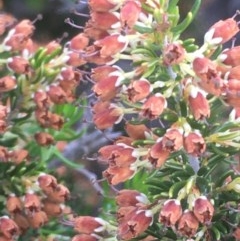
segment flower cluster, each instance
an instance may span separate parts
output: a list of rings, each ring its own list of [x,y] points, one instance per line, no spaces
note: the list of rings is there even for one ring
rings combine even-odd
[[[148,203],[143,203],[137,198],[142,195],[138,191],[125,189],[119,192],[116,197],[117,211],[115,236],[122,240],[130,240],[138,237],[143,239],[149,234],[158,239],[166,237],[205,239],[209,237],[219,240],[224,229],[215,216],[220,215],[226,222],[226,234],[233,235],[233,227],[227,223],[239,221],[237,203],[230,197],[225,200],[228,191],[235,191],[236,201],[239,196],[239,191],[235,184],[239,174],[235,160],[240,146],[239,131],[239,94],[238,83],[240,79],[238,75],[239,64],[238,45],[222,51],[222,46],[239,32],[237,14],[225,20],[220,20],[207,30],[202,46],[197,46],[192,39],[180,40],[181,34],[191,22],[200,5],[200,1],[195,1],[192,10],[183,21],[179,23],[179,15],[177,3],[172,1],[143,1],[137,0],[119,1],[107,0],[99,1],[89,0],[90,18],[83,29],[82,40],[88,38],[88,44],[76,51],[86,62],[94,65],[88,78],[93,85],[92,89],[97,100],[91,106],[95,126],[100,130],[111,128],[116,124],[123,123],[126,135],[120,136],[109,145],[101,147],[98,152],[100,162],[107,166],[102,175],[110,185],[116,185],[143,177],[138,181],[147,183]],[[219,162],[228,161],[232,163],[232,170],[218,178],[214,172],[219,170]],[[157,214],[159,223],[166,232],[159,232],[156,225],[152,225]],[[219,205],[227,203],[229,208],[219,211],[214,201]],[[231,211],[235,210],[231,220],[227,218]],[[228,184],[226,177],[233,181]],[[221,112],[226,113],[225,117],[221,116]],[[219,124],[224,117],[225,123]]]

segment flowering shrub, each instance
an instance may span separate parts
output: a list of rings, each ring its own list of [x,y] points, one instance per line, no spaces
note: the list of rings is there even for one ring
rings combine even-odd
[[[195,0],[191,10],[185,18],[180,20],[178,0],[130,0],[126,1],[108,0],[89,0],[90,16],[82,32],[62,46],[56,40],[43,47],[35,47],[30,37],[34,29],[33,25],[28,19],[16,24],[4,35],[1,47],[2,75],[0,79],[1,105],[1,168],[2,182],[1,189],[2,197],[1,202],[3,215],[0,219],[0,240],[11,240],[40,235],[40,240],[70,240],[74,241],[121,240],[240,240],[240,185],[239,164],[240,133],[239,70],[240,62],[238,45],[228,49],[224,48],[226,42],[233,40],[239,29],[237,20],[238,12],[231,18],[219,21],[209,28],[203,39],[203,43],[200,47],[194,42],[194,38],[182,39],[182,34],[192,21],[200,8],[200,0]],[[61,155],[58,142],[78,139],[82,133],[73,132],[73,126],[82,116],[81,102],[74,94],[80,79],[89,80],[96,98],[91,106],[92,119],[97,129],[103,131],[119,123],[124,125],[124,134],[109,144],[101,147],[98,151],[98,160],[107,167],[102,173],[103,179],[111,188],[104,192],[102,212],[96,217],[78,214],[63,204],[71,198],[69,189],[54,177],[54,173],[46,173],[48,162],[56,156],[73,169],[80,167]],[[60,224],[72,231],[57,235]],[[52,237],[47,237],[42,231],[47,224],[51,230]],[[81,70],[87,63],[92,66],[90,73]]]

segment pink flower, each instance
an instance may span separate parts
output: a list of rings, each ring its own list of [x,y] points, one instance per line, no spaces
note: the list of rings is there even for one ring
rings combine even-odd
[[[204,223],[205,224],[211,222],[212,216],[213,218],[214,208],[211,202],[204,196],[200,196],[194,201],[193,210],[194,214],[200,223]]]
[[[159,93],[154,95],[153,95],[148,98],[143,104],[141,108],[140,116],[141,114],[142,116],[152,120],[157,118],[161,115],[165,108],[166,108],[167,104],[165,97]]]
[[[199,156],[204,152],[206,148],[206,144],[201,134],[199,134],[195,132],[192,132],[190,133],[184,137],[184,147],[187,153],[195,156]]]
[[[205,35],[205,41],[209,40],[210,44],[212,40],[214,42],[212,43],[223,44],[234,37],[239,31],[238,23],[233,18],[229,18],[225,20],[221,20],[217,22],[212,26],[210,28]]]
[[[151,86],[148,80],[144,79],[139,79],[141,80],[136,80],[132,82],[129,86],[127,90],[128,96],[128,98],[130,101],[136,103],[134,102],[140,101],[147,97],[150,93],[151,89]]]
[[[178,231],[181,235],[189,237],[189,238],[194,236],[195,235],[197,231],[199,226],[199,222],[195,216],[192,211],[186,210],[182,215],[179,220],[177,229]]]
[[[164,224],[164,225],[169,227],[170,226],[175,225],[180,218],[182,214],[182,209],[181,205],[179,201],[175,199],[168,199],[164,204],[160,212],[158,221]]]
[[[123,35],[118,34],[114,34],[105,37],[102,39],[95,41],[94,44],[95,45],[98,47],[100,47],[100,56],[104,58],[112,56],[117,54],[118,53],[122,52],[125,48],[127,44],[126,36],[125,38]]]

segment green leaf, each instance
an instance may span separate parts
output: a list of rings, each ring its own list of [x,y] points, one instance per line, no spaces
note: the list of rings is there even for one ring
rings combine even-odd
[[[201,4],[201,0],[195,0],[194,4],[193,4],[192,8],[183,21],[176,26],[171,29],[173,30],[171,30],[174,34],[176,36],[180,35],[191,23],[195,17],[199,9]]]

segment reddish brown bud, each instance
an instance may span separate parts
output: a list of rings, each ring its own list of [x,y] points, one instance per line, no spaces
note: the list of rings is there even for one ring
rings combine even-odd
[[[128,94],[128,98],[130,101],[135,103],[135,102],[143,100],[149,95],[151,90],[151,86],[147,79],[141,79],[139,80],[133,81],[129,86],[127,90]]]
[[[33,193],[28,193],[26,194],[25,195],[23,200],[23,204],[26,211],[26,213],[31,213],[29,214],[40,211],[41,209],[41,202],[40,197]]]
[[[54,143],[54,139],[53,136],[48,133],[44,132],[39,132],[41,133],[36,133],[34,136],[37,143],[41,146],[45,146],[52,145]]]
[[[135,140],[141,139],[145,139],[146,138],[146,134],[150,132],[150,128],[149,130],[144,124],[141,124],[135,125],[128,122],[127,122],[125,126],[125,129],[129,137],[130,137]]]
[[[184,236],[191,237],[195,235],[197,231],[199,226],[199,222],[195,216],[194,215],[192,211],[186,210],[180,218],[178,223],[178,227],[177,229],[180,234]]]
[[[159,217],[159,222],[163,223],[164,225],[169,227],[170,226],[175,225],[180,218],[182,214],[182,209],[181,205],[179,201],[175,199],[168,199],[164,204],[160,212]]]
[[[135,206],[139,203],[147,203],[148,201],[147,197],[142,193],[139,192],[135,190],[130,190],[124,189],[119,191],[116,197],[116,202],[118,206],[123,207],[131,206]]]
[[[50,106],[51,102],[49,97],[46,92],[42,91],[37,91],[36,93],[35,91],[34,97],[34,101],[39,109],[46,109]]]
[[[193,210],[194,214],[199,221],[200,223],[204,223],[205,224],[211,222],[212,216],[213,218],[214,209],[213,205],[211,203],[205,196],[201,196],[196,199],[193,206]]]
[[[240,239],[240,227],[237,227],[234,232],[233,235],[236,240],[237,241],[239,241]]]
[[[100,56],[104,58],[109,57],[110,57],[123,51],[127,43],[126,41],[127,41],[125,37],[119,34],[112,34],[114,35],[106,36],[105,38],[95,41],[94,44],[95,45],[98,47],[100,47]]]
[[[165,149],[163,146],[163,145],[162,141],[159,141],[150,148],[148,156],[149,161],[153,164],[152,165],[158,168],[162,166],[165,162],[169,156],[170,155],[170,151]]]
[[[23,207],[22,203],[20,199],[14,195],[11,195],[7,198],[6,207],[8,211],[8,212],[13,213],[21,212],[23,208]]]
[[[205,35],[205,41],[207,41],[219,44],[223,44],[235,36],[239,31],[239,29],[237,21],[232,18],[229,18],[225,20],[221,20],[215,23],[208,31]]]
[[[2,217],[0,217],[0,233],[2,233],[5,237],[10,239],[14,237],[14,236],[19,234],[19,228],[15,222],[13,220],[6,216]]]
[[[141,108],[141,112],[140,113],[142,116],[147,118],[151,120],[154,119],[158,118],[162,113],[166,107],[167,105],[167,104],[166,100],[164,96],[160,94],[157,94],[150,96],[143,104]]]
[[[62,203],[69,199],[70,195],[70,193],[68,189],[68,188],[61,184],[58,184],[54,190],[52,191],[54,192],[49,193],[48,196],[51,201],[58,203]]]
[[[82,50],[86,47],[88,46],[89,40],[84,33],[81,33],[73,37],[70,41],[70,49],[75,50]]]
[[[88,23],[88,25],[90,25],[95,28],[97,28],[101,30],[107,30],[111,29],[113,25],[118,23],[119,21],[119,19],[117,15],[112,12],[91,12],[90,16],[91,18]]]
[[[92,11],[101,12],[107,12],[115,7],[116,5],[107,0],[89,0],[88,5],[89,3],[90,8]]]
[[[135,1],[125,1],[125,2],[120,11],[120,20],[123,27],[127,26],[128,27],[131,29],[133,28],[135,24],[138,19],[139,15],[140,14],[142,9],[141,10],[141,5],[139,2]]]
[[[14,150],[10,152],[9,153],[9,157],[12,161],[13,162],[18,165],[19,164],[25,160],[29,159],[28,158],[28,154],[29,154],[27,150],[23,149],[18,149],[20,150]]]
[[[50,54],[59,49],[61,49],[61,47],[60,43],[54,40],[50,42],[45,46],[45,47],[47,51],[46,50],[46,54]]]
[[[16,223],[20,229],[22,232],[23,230],[23,232],[27,230],[30,226],[29,222],[26,216],[21,213],[15,213],[13,217],[13,219]]]
[[[121,121],[123,115],[123,111],[120,107],[113,105],[108,102],[97,102],[93,107],[93,113],[94,111],[93,119],[94,123],[98,129],[105,129],[111,127],[116,123],[120,122],[120,119]]]
[[[176,128],[171,128],[167,130],[162,139],[162,143],[163,149],[168,151],[171,152],[177,151],[181,149],[183,145],[183,135],[181,130]]]
[[[15,89],[17,83],[16,82],[16,78],[13,76],[6,76],[1,78],[0,79],[0,93],[3,92],[7,92],[11,90]]]
[[[41,227],[47,223],[48,222],[48,218],[45,212],[41,211],[37,211],[39,212],[35,212],[31,215],[28,215],[28,220],[32,228],[36,228],[37,229]]]
[[[23,57],[17,56],[15,56],[8,59],[8,67],[17,74],[27,74],[29,72],[30,68],[29,62],[25,59]]]
[[[26,36],[31,36],[35,28],[33,24],[30,20],[26,19],[24,20],[23,20],[16,25],[14,29],[14,34],[24,34]]]
[[[163,63],[166,65],[173,65],[178,64],[184,60],[185,54],[185,50],[182,45],[181,45],[178,43],[170,43],[172,44],[168,44],[164,47],[163,54]]]
[[[194,132],[190,132],[187,136],[184,137],[184,147],[187,153],[192,154],[190,155],[198,156],[205,152],[206,146],[206,144],[203,138],[200,134]]]
[[[51,175],[47,174],[41,174],[38,178],[38,182],[39,186],[46,195],[47,193],[47,195],[53,192],[57,187],[57,181],[55,177]]]
[[[42,202],[43,206],[42,211],[43,211],[48,215],[46,216],[56,217],[60,215],[61,214],[62,214],[63,209],[61,205],[61,204],[53,202],[47,199],[44,199]]]
[[[119,224],[118,229],[118,237],[121,239],[125,240],[129,240],[138,236],[146,230],[152,223],[153,219],[153,215],[151,211],[152,210],[145,210],[135,209],[127,215],[126,216],[124,220]]]
[[[67,102],[67,96],[65,91],[58,85],[50,85],[48,88],[47,93],[50,98],[51,101],[56,104],[63,104]]]
[[[92,234],[96,232],[101,232],[104,230],[105,226],[105,222],[103,219],[99,218],[97,218],[89,216],[79,216],[81,217],[76,217],[74,220],[74,230],[75,230],[80,233],[88,234]]]

